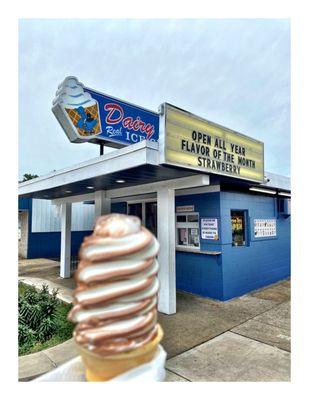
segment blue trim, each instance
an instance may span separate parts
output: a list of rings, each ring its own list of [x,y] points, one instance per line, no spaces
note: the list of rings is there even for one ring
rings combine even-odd
[[[28,240],[28,258],[60,258],[61,236],[61,232],[39,232],[37,233],[30,233]],[[71,234],[71,256],[77,256],[81,244],[85,236],[91,235],[92,231],[73,231]]]
[[[31,232],[32,210],[32,199],[20,199],[19,207],[24,207],[29,211],[28,236],[28,241],[27,258],[60,258],[61,235],[61,231],[51,232]],[[90,236],[93,230],[89,230],[85,231],[72,231],[71,236],[71,256],[77,256],[81,244],[85,236]],[[124,202],[112,204],[112,212],[122,213],[126,214],[126,203]]]

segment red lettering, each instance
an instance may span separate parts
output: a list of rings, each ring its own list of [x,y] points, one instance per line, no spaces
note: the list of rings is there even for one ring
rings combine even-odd
[[[140,117],[137,117],[135,121],[133,123],[132,128],[136,131],[140,130],[139,129]]]
[[[145,126],[146,124],[142,121],[140,121],[139,126],[140,124],[140,129],[141,133],[145,132]]]
[[[106,105],[105,103],[104,109],[109,112],[108,113],[106,117],[106,123],[111,124],[115,124],[121,121],[124,113],[122,107],[117,104],[113,103],[107,103]],[[116,111],[116,116],[114,115],[115,113]],[[118,113],[118,118],[117,115],[117,111]]]
[[[132,125],[133,121],[132,117],[127,117],[123,119],[122,124],[124,128],[132,129]]]
[[[147,140],[149,140],[154,133],[154,129],[153,125],[149,124],[147,124],[145,128],[146,134],[147,132],[146,139]]]
[[[108,103],[103,107],[108,112],[105,120],[107,124],[116,124],[122,121],[123,128],[132,129],[135,131],[139,131],[142,133],[146,133],[146,139],[149,140],[153,136],[154,132],[154,127],[151,123],[146,124],[145,122],[141,120],[138,115],[134,121],[132,117],[124,117],[124,112],[123,108],[119,105],[114,103]]]

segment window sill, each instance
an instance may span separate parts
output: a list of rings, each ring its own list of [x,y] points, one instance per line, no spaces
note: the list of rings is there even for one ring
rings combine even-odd
[[[202,250],[194,248],[188,248],[176,247],[176,251],[185,252],[195,253],[197,254],[214,255],[219,255],[223,253],[219,251],[212,251]]]

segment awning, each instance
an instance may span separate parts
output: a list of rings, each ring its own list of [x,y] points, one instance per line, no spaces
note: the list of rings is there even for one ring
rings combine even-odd
[[[191,171],[188,169],[163,166],[159,164],[159,158],[158,143],[149,141],[143,141],[129,146],[75,165],[19,184],[19,196],[43,199],[53,199],[67,197],[89,193],[100,190],[108,190],[140,185],[148,183],[174,179],[197,175],[196,171]]]

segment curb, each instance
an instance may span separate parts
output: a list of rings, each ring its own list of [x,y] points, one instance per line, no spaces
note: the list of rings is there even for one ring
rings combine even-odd
[[[29,381],[34,379],[56,368],[62,364],[74,358],[79,355],[72,338],[60,344],[55,346],[41,351],[36,353],[23,356],[20,356],[18,360],[19,374],[19,381]]]
[[[20,276],[17,280],[29,285],[36,287],[34,288],[41,289],[43,284],[47,284],[49,288],[50,295],[55,288],[59,289],[57,296],[58,299],[66,303],[72,303],[73,299],[72,294],[72,290],[68,288],[62,286],[46,279],[29,277],[25,276]]]

